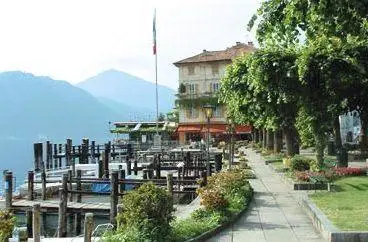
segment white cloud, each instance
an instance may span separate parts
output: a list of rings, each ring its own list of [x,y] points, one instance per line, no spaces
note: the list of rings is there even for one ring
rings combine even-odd
[[[0,1],[0,71],[15,70],[21,70],[40,75],[48,75],[57,79],[63,79],[72,83],[79,82],[104,70],[113,68],[118,69],[143,78],[149,81],[154,81],[154,57],[152,53],[152,25],[153,9],[157,7],[157,33],[159,68],[159,83],[173,88],[177,88],[177,69],[172,63],[200,52],[204,49],[212,50],[225,48],[233,44],[237,41],[248,41],[250,37],[246,35],[246,24],[259,5],[260,0],[230,0],[226,1],[214,0],[152,1],[142,0],[130,1],[106,0],[102,1],[92,0],[28,0],[20,1]]]

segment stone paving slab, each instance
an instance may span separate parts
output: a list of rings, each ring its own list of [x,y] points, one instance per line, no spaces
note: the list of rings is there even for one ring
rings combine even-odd
[[[310,219],[304,211],[297,205],[296,196],[300,196],[302,192],[298,191],[294,191],[284,184],[278,175],[272,172],[264,163],[260,156],[251,150],[245,150],[251,165],[258,178],[249,181],[254,189],[254,197],[247,212],[235,223],[230,227],[211,239],[207,240],[209,242],[235,242],[239,241],[262,242],[305,242],[320,242],[325,241],[320,233],[314,228]]]

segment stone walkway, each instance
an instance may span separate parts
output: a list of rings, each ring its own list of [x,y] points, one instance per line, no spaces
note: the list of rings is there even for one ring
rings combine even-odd
[[[207,241],[210,242],[239,242],[243,241],[256,242],[287,242],[292,241],[305,242],[320,242],[325,241],[322,236],[313,226],[310,219],[298,205],[295,196],[299,193],[292,190],[288,186],[284,184],[280,177],[264,164],[259,155],[250,150],[246,150],[247,157],[252,167],[256,173],[258,179],[250,180],[251,184],[254,189],[254,198],[247,212],[231,227],[225,230],[216,236]]]

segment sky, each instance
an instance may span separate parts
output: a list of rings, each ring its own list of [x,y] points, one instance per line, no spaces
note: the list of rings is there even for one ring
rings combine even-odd
[[[154,9],[156,8],[157,51],[158,55],[158,83],[176,89],[178,85],[178,69],[171,63],[200,53],[204,50],[220,50],[233,45],[238,41],[242,42],[255,41],[254,33],[247,32],[246,27],[248,22],[259,6],[261,0],[160,0],[156,1],[148,0],[41,0],[14,0],[10,1],[0,0],[0,71],[20,70],[38,75],[47,76],[75,84],[108,69],[117,69],[152,82],[155,81],[152,26]]]

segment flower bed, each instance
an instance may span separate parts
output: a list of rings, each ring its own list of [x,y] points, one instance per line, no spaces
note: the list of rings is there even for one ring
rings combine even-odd
[[[317,180],[318,181],[322,183],[331,182],[337,179],[342,177],[353,176],[362,176],[366,175],[367,169],[368,168],[358,168],[346,167],[343,167],[339,168],[333,168],[329,170],[323,171],[314,172],[310,171],[304,171],[296,172],[295,175],[297,179],[297,180],[305,182],[313,182]]]

